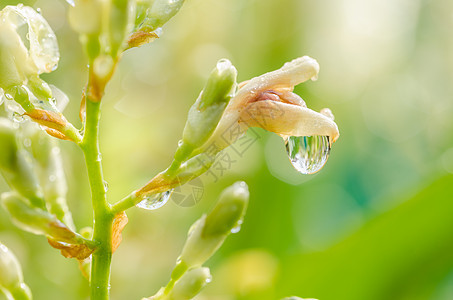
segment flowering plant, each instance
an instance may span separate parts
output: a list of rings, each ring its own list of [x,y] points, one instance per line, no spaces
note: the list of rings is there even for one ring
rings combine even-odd
[[[173,189],[199,176],[209,170],[218,154],[237,140],[251,127],[259,127],[282,136],[286,141],[291,163],[302,173],[317,172],[326,162],[332,144],[340,136],[331,111],[326,109],[318,113],[307,108],[304,101],[292,91],[294,86],[309,79],[316,79],[319,69],[317,61],[306,56],[288,62],[281,68],[240,84],[236,82],[237,69],[226,59],[219,60],[201,93],[189,111],[187,121],[172,163],[168,168],[152,178],[148,183],[114,204],[108,202],[102,167],[99,139],[100,104],[106,87],[125,51],[152,42],[162,34],[161,27],[177,13],[184,1],[180,0],[77,0],[70,3],[68,19],[72,27],[79,35],[89,63],[89,76],[81,102],[80,117],[84,126],[79,130],[65,118],[62,112],[68,100],[64,93],[40,78],[40,74],[54,71],[60,58],[56,36],[44,18],[32,8],[23,5],[7,6],[0,11],[0,88],[2,92],[0,127],[0,171],[12,190],[1,195],[2,204],[16,226],[31,233],[45,236],[52,247],[60,250],[63,256],[76,259],[90,283],[92,299],[108,299],[111,258],[121,242],[121,233],[128,221],[125,211],[134,206],[152,210],[160,208],[167,202]],[[219,248],[230,233],[238,231],[245,215],[249,197],[248,186],[243,182],[237,182],[223,191],[217,203],[209,214],[203,216],[193,224],[168,284],[148,299],[192,299],[211,279],[209,269],[202,266]],[[76,229],[66,201],[67,188],[57,139],[74,142],[84,154],[90,184],[94,219],[92,228]],[[0,288],[7,297],[14,299],[31,299],[31,292],[24,282],[19,263],[6,246],[0,244]],[[224,138],[224,131],[232,126],[238,127],[237,135]]]

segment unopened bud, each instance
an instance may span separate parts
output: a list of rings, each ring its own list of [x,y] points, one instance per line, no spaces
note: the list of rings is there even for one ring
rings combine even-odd
[[[27,202],[27,200],[15,193],[4,193],[1,197],[2,205],[9,214],[14,224],[23,230],[39,235],[45,235],[57,241],[68,243],[78,243],[76,235],[54,216],[41,209],[32,207]]]
[[[2,118],[0,120],[0,150],[0,169],[3,176],[11,188],[15,190],[30,201],[35,206],[45,208],[42,191],[33,169],[29,153],[21,147],[17,141],[15,132],[17,132],[12,122],[6,119]]]
[[[56,141],[50,137],[35,124],[29,124],[25,130],[25,136],[31,140],[31,152],[35,160],[45,198],[50,213],[54,214],[59,220],[66,224],[69,228],[73,229],[75,228],[73,223],[71,214],[66,201],[67,185],[65,175],[63,169],[63,164],[59,148]]]
[[[194,105],[190,108],[187,121],[184,129],[182,143],[175,156],[175,160],[182,160],[191,154],[192,150],[199,147],[204,144],[214,131],[228,103],[233,95],[236,84],[237,71],[228,59],[222,59],[218,61],[216,68],[212,71],[207,83]]]
[[[219,201],[209,215],[201,218],[194,223],[189,231],[188,238],[185,244],[180,257],[181,262],[190,267],[199,266],[211,257],[218,249],[222,244],[230,232],[237,232],[242,222],[248,202],[249,195],[247,185],[243,182],[237,182],[232,186],[227,188],[222,194]]]
[[[214,208],[206,218],[205,226],[202,233],[204,237],[226,234],[240,226],[246,211],[247,205],[248,205],[249,193],[247,185],[243,182],[237,182],[223,191],[218,202]]]
[[[152,31],[162,26],[170,20],[179,10],[182,6],[185,0],[155,0],[147,10],[147,14],[143,23],[142,27],[147,28],[147,31]]]
[[[23,283],[23,276],[20,264],[14,254],[4,245],[0,243],[0,290],[3,289],[7,292],[15,299],[19,299],[23,300],[32,299],[31,293],[27,285]]]
[[[125,45],[125,41],[129,34],[132,30],[134,25],[135,7],[135,1],[123,0],[112,0],[111,5],[109,22],[110,44],[111,57],[116,57],[119,51],[123,49],[122,47]]]
[[[175,284],[168,297],[168,299],[175,300],[187,300],[191,299],[197,295],[201,290],[205,286],[211,281],[211,276],[209,268],[202,267],[198,268],[192,269],[185,273]]]

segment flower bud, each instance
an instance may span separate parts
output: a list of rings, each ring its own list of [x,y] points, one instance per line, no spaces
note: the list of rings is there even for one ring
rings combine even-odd
[[[0,243],[0,290],[4,289],[8,293],[12,296],[13,299],[19,299],[23,300],[32,299],[31,293],[28,287],[23,281],[23,276],[20,264],[14,254],[4,245]]]
[[[9,214],[14,224],[23,230],[39,235],[45,235],[57,241],[73,244],[74,243],[79,243],[80,241],[77,236],[55,217],[42,209],[31,207],[27,201],[27,200],[15,193],[4,193],[1,197],[2,205]]]
[[[143,23],[142,27],[146,27],[148,31],[152,31],[162,26],[170,20],[179,10],[182,6],[185,0],[154,0],[151,5],[147,11],[146,17]]]
[[[203,267],[199,268],[192,269],[185,273],[175,284],[173,288],[168,296],[168,299],[175,300],[186,300],[191,299],[197,295],[206,284],[210,282],[212,277],[211,276],[209,268]]]
[[[199,266],[212,256],[222,244],[230,232],[237,232],[238,228],[241,224],[248,202],[249,194],[247,186],[244,182],[238,182],[223,191],[217,204],[208,216],[204,216],[194,223],[189,231],[188,238],[185,244],[180,257],[180,263],[185,264],[190,267]]]
[[[249,193],[247,186],[244,182],[237,182],[223,191],[217,204],[206,218],[205,226],[204,226],[202,234],[205,237],[227,234],[231,231],[240,226],[245,214],[248,203]]]
[[[66,201],[67,185],[65,175],[63,169],[63,164],[59,148],[55,140],[50,137],[36,125],[30,123],[25,130],[24,135],[31,140],[31,152],[35,160],[46,202],[50,213],[54,214],[59,220],[66,224],[69,228],[73,229],[75,228],[73,223],[71,214]]]
[[[135,7],[135,1],[123,0],[112,0],[111,4],[110,13],[109,23],[110,45],[110,51],[112,57],[116,57],[119,51],[123,49],[124,43],[129,34],[132,30],[134,25]]]
[[[8,184],[12,188],[29,200],[31,204],[38,207],[45,208],[42,191],[33,169],[30,156],[18,143],[15,134],[16,130],[12,122],[4,118],[0,118],[0,150],[0,170]]]
[[[23,277],[21,267],[17,259],[13,253],[4,245],[0,243],[0,286],[6,289],[8,289],[14,286],[23,282]]]
[[[212,72],[202,92],[192,107],[190,108],[187,121],[184,129],[182,143],[175,156],[175,160],[182,160],[186,158],[191,154],[192,150],[202,145],[210,137],[217,125],[228,103],[232,97],[236,86],[236,81],[237,71],[228,59],[222,59],[217,62],[216,68]]]

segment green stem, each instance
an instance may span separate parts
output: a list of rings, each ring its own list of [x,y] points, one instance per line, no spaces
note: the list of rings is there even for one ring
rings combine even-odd
[[[100,109],[100,102],[94,102],[87,98],[86,105],[86,120],[84,137],[81,146],[84,153],[90,183],[94,216],[94,226],[93,241],[98,243],[98,247],[92,256],[91,283],[91,300],[105,300],[109,299],[109,289],[110,269],[112,254],[112,224],[114,217],[106,198],[106,193],[104,184],[99,146],[99,131]]]
[[[135,193],[133,192],[124,198],[113,205],[112,205],[111,209],[113,214],[115,214],[115,215],[124,211],[134,206],[139,203],[142,199],[138,199],[135,195]]]

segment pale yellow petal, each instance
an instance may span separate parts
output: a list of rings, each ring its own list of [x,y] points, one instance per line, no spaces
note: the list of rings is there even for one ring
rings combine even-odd
[[[339,136],[338,128],[335,122],[327,116],[304,107],[275,101],[266,100],[251,103],[240,113],[240,122],[250,127],[259,127],[271,132],[284,136],[311,136],[316,135],[325,136],[329,136],[333,143]]]
[[[258,96],[262,92],[267,90],[284,89],[292,90],[294,86],[310,79],[315,79],[319,71],[319,65],[315,59],[307,56],[303,56],[286,63],[279,69],[254,78],[248,81],[238,92],[234,99],[230,102],[229,109],[233,110],[238,108],[249,102]]]

